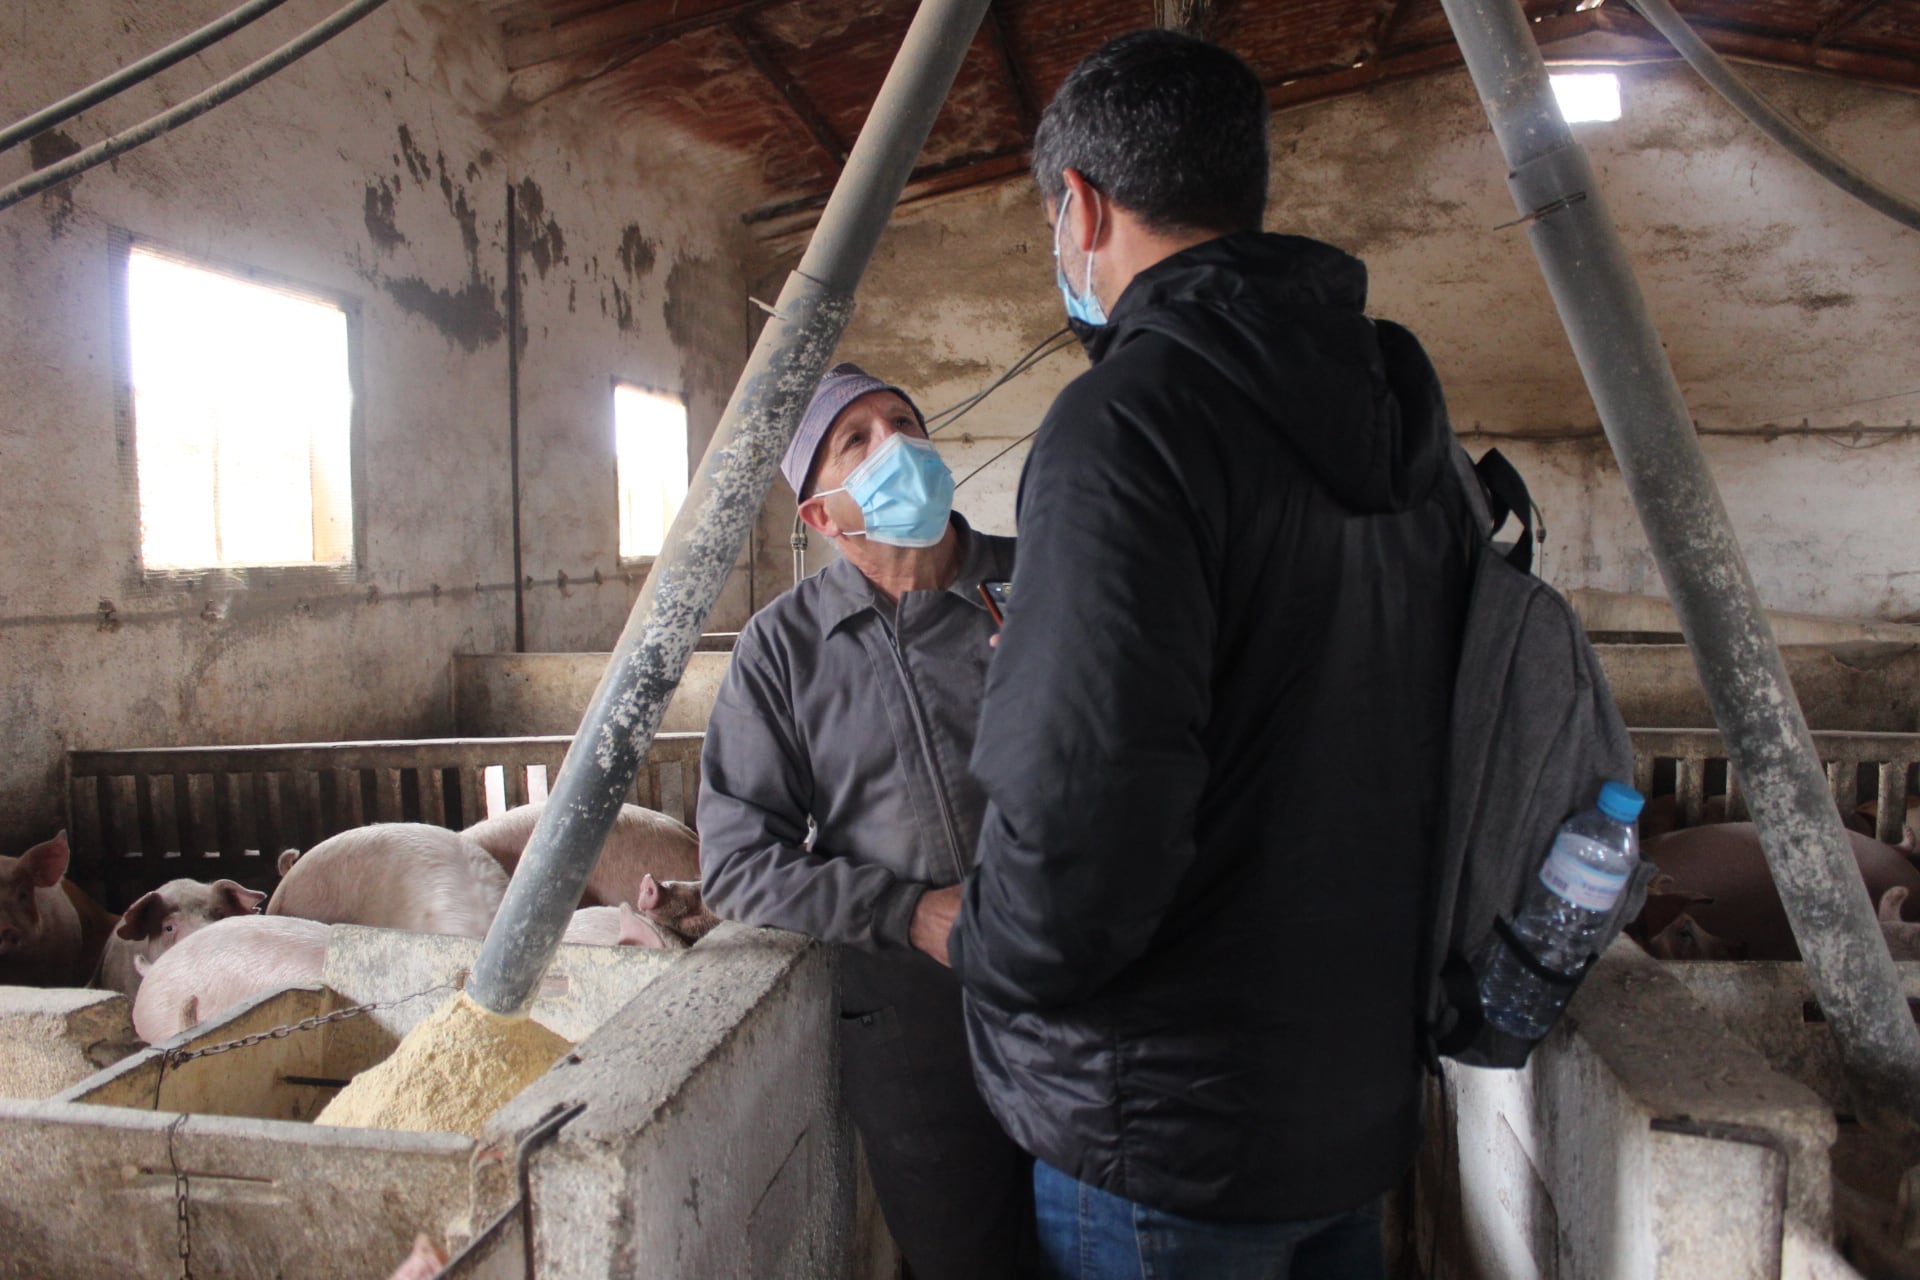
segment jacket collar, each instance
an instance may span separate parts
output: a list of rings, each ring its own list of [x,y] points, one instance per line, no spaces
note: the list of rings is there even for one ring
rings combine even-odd
[[[823,633],[831,633],[851,618],[868,609],[891,614],[892,608],[876,587],[849,560],[841,559],[820,572],[820,618]],[[961,559],[959,573],[946,591],[985,613],[985,607],[979,597],[978,583],[996,575],[998,564],[988,539],[974,533],[964,517],[955,511],[950,517],[961,539]]]

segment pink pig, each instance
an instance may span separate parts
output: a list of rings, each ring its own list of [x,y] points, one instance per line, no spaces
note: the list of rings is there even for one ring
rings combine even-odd
[[[136,1033],[149,1044],[163,1041],[257,994],[283,986],[317,982],[322,975],[329,932],[327,926],[311,920],[245,915],[216,921],[186,937],[149,966],[141,959],[134,963],[145,974],[131,1012]]]
[[[95,973],[115,918],[64,878],[71,857],[65,831],[15,857],[0,856],[0,984],[83,987]]]
[[[642,876],[650,874],[662,881],[687,881],[699,878],[698,837],[686,826],[662,813],[631,804],[623,806],[588,878],[578,906],[614,906],[623,901]],[[515,869],[546,803],[542,801],[520,806],[467,828],[464,834],[484,847],[509,874]]]
[[[426,823],[385,823],[358,828],[332,836],[290,862],[282,855],[286,873],[268,902],[266,914],[430,933],[483,937],[506,891],[507,875],[485,849],[458,833]]]
[[[134,999],[141,983],[141,973],[181,939],[218,920],[253,913],[269,896],[225,878],[207,884],[189,879],[175,879],[131,903],[106,945],[100,984]],[[145,964],[137,967],[136,958]]]

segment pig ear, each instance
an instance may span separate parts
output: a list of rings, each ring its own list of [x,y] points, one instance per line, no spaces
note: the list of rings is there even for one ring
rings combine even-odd
[[[620,927],[616,945],[633,946],[654,949],[667,949],[667,944],[655,926],[637,913],[628,904],[622,903],[620,907]]]
[[[301,850],[289,848],[282,851],[276,862],[277,871],[283,877],[288,874],[301,855]]]
[[[212,886],[216,896],[230,909],[229,914],[253,914],[268,897],[265,893],[249,889],[229,879],[222,879],[214,882]]]
[[[41,888],[55,887],[65,875],[69,864],[70,854],[66,833],[63,829],[54,837],[30,848],[20,858],[34,886]]]
[[[130,905],[115,930],[115,935],[125,940],[138,941],[148,940],[158,935],[168,910],[167,904],[158,890],[147,893]]]
[[[1910,893],[1905,886],[1894,886],[1887,889],[1881,897],[1878,907],[1878,919],[1884,922],[1899,922],[1902,918],[1902,907]]]
[[[637,893],[635,905],[642,911],[657,909],[663,896],[661,889],[651,874],[644,874]]]

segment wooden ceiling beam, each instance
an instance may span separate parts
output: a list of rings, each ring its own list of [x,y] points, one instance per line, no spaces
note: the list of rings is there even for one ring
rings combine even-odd
[[[1007,83],[1014,103],[1018,125],[1023,139],[1031,142],[1036,129],[1039,115],[1031,83],[1012,48],[1010,37],[1001,16],[1001,0],[996,0],[986,12],[982,27]]]
[[[1812,36],[1811,43],[1816,48],[1825,46],[1842,30],[1863,18],[1883,4],[1885,0],[1853,0],[1851,4],[1846,4],[1824,23]]]
[[[749,17],[739,17],[726,24],[729,32],[740,45],[757,73],[768,82],[792,113],[803,125],[836,167],[844,166],[849,154],[849,145],[836,128],[799,86],[792,75],[780,61],[771,43]]]
[[[614,56],[623,61],[695,30],[726,24],[750,16],[782,0],[626,0],[543,26],[517,27],[510,23],[503,33],[504,57],[508,70],[515,72],[547,62],[581,57]]]

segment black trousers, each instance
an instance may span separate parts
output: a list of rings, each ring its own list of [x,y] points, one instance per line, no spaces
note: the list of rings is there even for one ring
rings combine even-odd
[[[1008,1139],[982,1101],[974,1083],[962,1015],[960,986],[948,970],[920,953],[877,955],[841,948],[839,972],[842,1091],[864,1145],[880,1208],[915,1280],[1013,1280],[1038,1274],[1038,1250],[1033,1207],[1032,1158]]]

